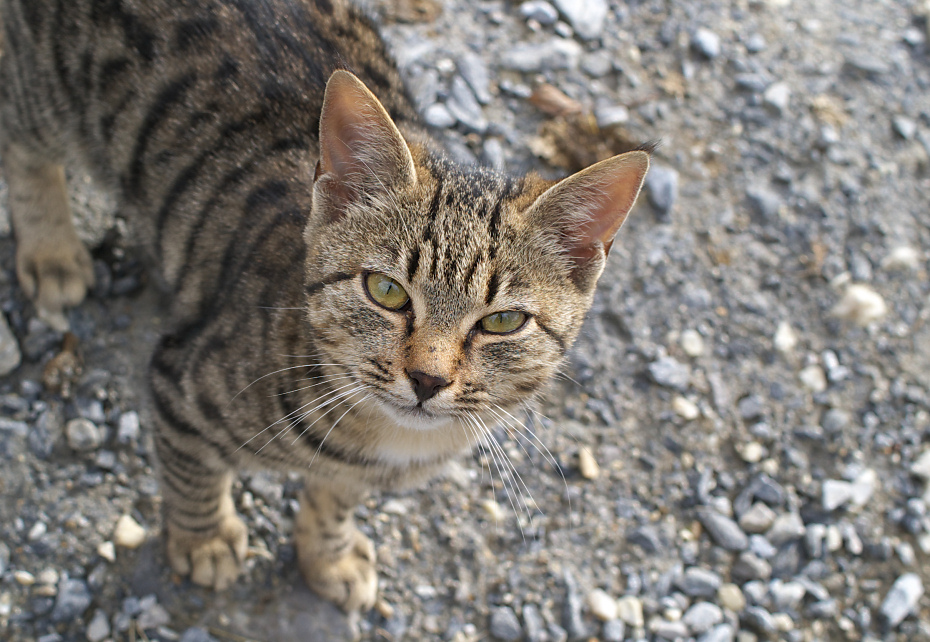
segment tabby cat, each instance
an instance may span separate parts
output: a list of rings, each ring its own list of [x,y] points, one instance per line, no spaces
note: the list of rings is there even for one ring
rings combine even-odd
[[[115,193],[160,264],[161,276],[172,294],[170,326],[154,353],[150,374],[169,563],[193,582],[221,590],[235,580],[247,549],[247,532],[230,495],[235,470],[245,465],[306,472],[295,536],[300,568],[311,588],[351,613],[371,608],[377,587],[373,544],[354,527],[353,508],[372,489],[399,489],[427,480],[520,402],[537,393],[560,363],[579,330],[615,235],[637,197],[650,161],[647,148],[611,158],[558,182],[454,165],[443,157],[422,125],[375,28],[356,8],[336,0],[0,0],[4,38],[0,72],[0,154],[9,186],[19,283],[44,319],[63,325],[63,310],[80,302],[93,281],[92,260],[73,230],[66,198],[63,162],[80,161]]]

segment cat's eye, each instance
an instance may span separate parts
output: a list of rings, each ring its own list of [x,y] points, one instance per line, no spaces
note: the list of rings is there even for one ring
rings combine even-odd
[[[390,310],[399,310],[405,306],[409,300],[409,296],[402,286],[393,279],[384,274],[378,273],[369,273],[365,278],[364,282],[369,296],[379,305]]]
[[[525,313],[517,311],[504,311],[494,313],[481,319],[480,324],[481,328],[486,332],[493,334],[505,334],[513,332],[521,328],[524,324],[528,317]]]

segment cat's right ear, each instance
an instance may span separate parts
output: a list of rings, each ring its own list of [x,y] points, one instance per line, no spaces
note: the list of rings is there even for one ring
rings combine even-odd
[[[375,198],[400,188],[411,187],[416,184],[416,171],[412,155],[400,132],[380,102],[355,75],[343,70],[337,70],[332,74],[326,86],[321,116],[319,137],[320,155],[315,178],[318,188],[322,188],[341,212],[348,203]]]

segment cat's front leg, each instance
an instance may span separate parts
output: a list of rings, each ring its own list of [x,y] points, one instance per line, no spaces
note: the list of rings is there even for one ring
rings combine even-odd
[[[374,607],[377,594],[377,579],[374,548],[371,541],[356,528],[353,516],[354,508],[365,496],[364,490],[347,488],[335,483],[308,477],[302,492],[300,512],[297,519],[295,536],[300,568],[307,583],[316,593],[338,605],[351,616]]]
[[[11,214],[17,244],[16,253],[16,268],[18,279],[24,291],[35,303],[39,316],[56,329],[65,330],[69,325],[62,311],[81,302],[94,281],[91,256],[75,232],[69,208],[63,166],[46,161],[23,145],[11,143],[4,146],[2,159],[5,175],[9,186]]]
[[[193,583],[220,591],[229,587],[238,578],[247,550],[248,533],[245,525],[236,513],[230,491],[233,477],[231,471],[213,471],[201,465],[191,456],[182,457],[179,451],[165,452],[176,447],[167,444],[163,430],[156,440],[160,456],[168,559],[173,570],[180,575],[189,576]]]

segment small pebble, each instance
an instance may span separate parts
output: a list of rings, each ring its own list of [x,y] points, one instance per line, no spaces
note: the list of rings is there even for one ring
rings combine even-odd
[[[708,59],[713,59],[720,55],[721,49],[720,37],[715,33],[705,28],[700,28],[696,30],[691,39],[691,45],[694,50]]]
[[[751,463],[757,463],[762,459],[766,451],[764,447],[758,442],[753,441],[747,443],[740,449],[739,453],[744,462]]]
[[[504,521],[506,515],[503,509],[499,503],[492,499],[487,499],[480,503],[486,514],[490,517],[493,522],[498,523]]]
[[[689,366],[678,361],[671,357],[665,356],[649,364],[648,369],[651,376],[656,383],[662,386],[684,391],[688,387],[691,377],[691,370]]]
[[[798,342],[797,336],[791,325],[786,321],[782,321],[777,328],[773,341],[773,345],[777,351],[783,354],[789,354],[794,350]]]
[[[803,385],[809,390],[814,393],[820,393],[827,389],[827,379],[823,369],[821,366],[814,364],[803,368],[799,374],[799,378]]]
[[[630,627],[643,627],[645,623],[642,602],[638,597],[628,595],[620,598],[617,602],[617,617]]]
[[[769,506],[762,502],[757,502],[752,505],[750,509],[741,515],[738,521],[739,525],[744,531],[754,534],[760,534],[766,532],[771,526],[776,518],[776,514]]]
[[[698,566],[692,566],[687,568],[678,581],[678,585],[685,594],[692,597],[699,597],[710,598],[717,594],[722,580],[718,574],[708,569]]]
[[[688,627],[692,635],[700,635],[723,621],[724,615],[720,607],[715,604],[708,602],[697,602],[688,609],[683,616],[682,620]]]
[[[96,450],[102,443],[103,438],[102,431],[92,422],[85,418],[80,417],[68,421],[65,428],[66,435],[69,446],[75,451],[84,452]]]
[[[748,538],[735,521],[711,509],[700,506],[697,510],[697,517],[715,543],[727,550],[734,551],[742,551],[748,547]]]
[[[678,194],[678,172],[670,167],[654,164],[647,175],[645,181],[645,190],[649,201],[661,222],[666,222],[670,220],[671,212],[677,200]]]
[[[111,541],[105,541],[98,544],[97,551],[98,555],[107,561],[112,563],[116,560],[115,544]]]
[[[558,20],[558,12],[550,3],[543,0],[531,0],[520,4],[520,13],[523,18],[527,20],[534,20],[542,25],[552,25]]]
[[[599,589],[595,589],[588,594],[587,599],[588,606],[592,614],[603,622],[611,621],[618,617],[618,612],[617,601],[603,590]]]
[[[132,549],[138,548],[146,539],[146,530],[128,514],[124,514],[118,520],[113,533],[113,541],[115,545],[125,548]]]
[[[581,447],[578,454],[579,462],[579,471],[584,478],[590,480],[597,479],[600,475],[600,468],[596,460],[590,450],[585,447]]]
[[[882,268],[889,271],[897,271],[916,270],[919,266],[921,258],[920,253],[914,248],[907,246],[899,246],[892,249],[886,257],[882,260],[881,265]]]
[[[22,360],[22,354],[17,340],[8,323],[4,314],[0,313],[0,376],[4,376],[14,371],[20,364]]]
[[[700,415],[700,409],[694,402],[683,396],[676,396],[672,401],[672,408],[674,412],[686,420],[691,421],[698,418]]]
[[[882,318],[887,314],[887,306],[882,296],[870,287],[862,284],[853,284],[848,286],[844,295],[832,310],[834,316],[850,321],[861,326],[865,326]]]
[[[13,577],[15,581],[19,584],[23,586],[31,586],[36,583],[36,579],[32,574],[27,571],[23,570],[17,570],[13,572]]]
[[[920,576],[915,573],[907,573],[899,577],[892,586],[881,605],[880,613],[891,628],[897,627],[910,613],[914,612],[920,599],[924,593],[924,589]]]
[[[99,609],[95,611],[90,623],[87,626],[86,635],[88,642],[101,642],[110,635],[110,628],[108,619],[106,613]]]
[[[726,583],[721,585],[717,592],[717,598],[720,604],[725,608],[735,613],[740,613],[746,607],[746,601],[742,591],[738,585],[731,583]]]
[[[700,333],[692,329],[686,329],[681,333],[680,340],[680,344],[683,351],[689,356],[695,358],[704,354],[705,350],[704,340]]]

